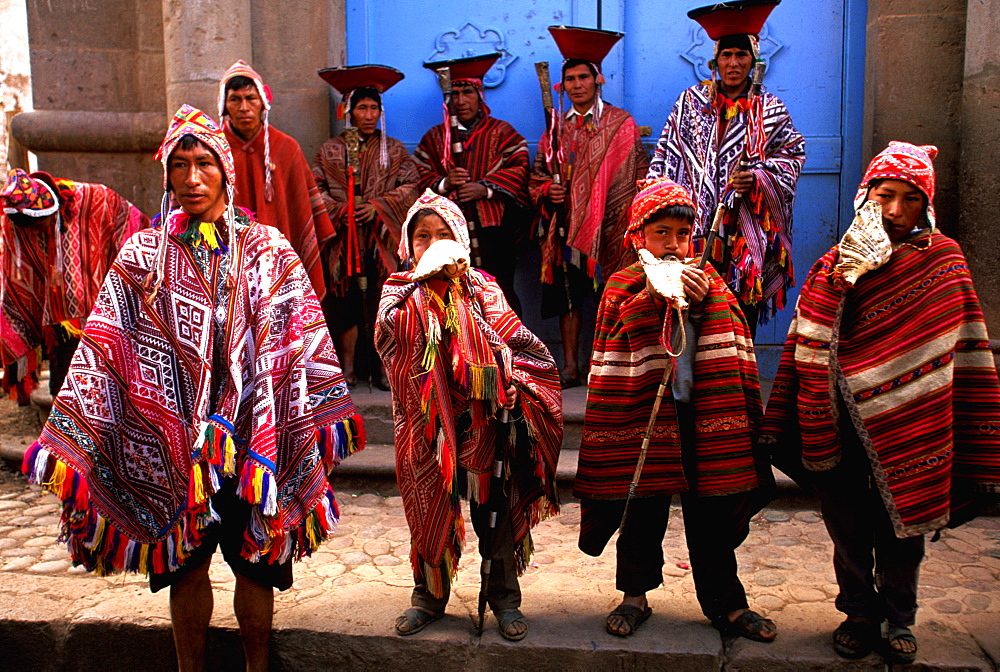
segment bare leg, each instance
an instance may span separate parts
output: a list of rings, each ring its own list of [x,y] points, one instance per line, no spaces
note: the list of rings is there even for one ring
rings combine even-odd
[[[213,608],[213,596],[208,572],[211,560],[209,556],[202,565],[190,572],[170,588],[170,612],[179,672],[199,672],[204,669],[206,635]]]
[[[350,384],[356,383],[356,377],[354,368],[356,345],[358,338],[358,326],[355,325],[340,333],[337,338],[337,352],[340,362],[345,380]]]
[[[582,317],[579,309],[574,309],[560,316],[560,329],[563,342],[564,358],[565,365],[561,373],[568,378],[575,378],[579,376],[578,350],[582,323]]]
[[[274,598],[274,589],[260,584],[235,572],[236,580],[234,603],[234,609],[239,626],[246,659],[246,668],[248,672],[265,672],[268,667],[269,644],[273,620]]]

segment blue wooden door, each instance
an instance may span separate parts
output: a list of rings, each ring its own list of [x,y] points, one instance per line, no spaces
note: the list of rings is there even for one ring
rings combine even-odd
[[[708,3],[704,0],[649,2],[614,0],[543,0],[512,2],[477,0],[409,0],[403,3],[380,0],[348,0],[347,30],[348,64],[381,63],[401,69],[408,77],[388,93],[385,102],[389,133],[413,148],[427,129],[442,120],[441,99],[433,74],[422,67],[422,62],[495,51],[505,54],[487,77],[487,100],[495,115],[510,122],[527,138],[533,151],[544,128],[534,61],[549,60],[556,78],[561,58],[546,29],[551,24],[577,25],[623,31],[627,35],[606,58],[604,99],[631,112],[639,124],[653,129],[648,141],[651,149],[679,92],[709,75],[705,64],[712,55],[712,43],[685,12]],[[775,9],[762,34],[762,50],[769,63],[765,84],[785,101],[797,127],[806,138],[807,161],[798,188],[794,220],[794,261],[797,283],[821,254],[834,244],[850,221],[849,202],[859,179],[865,18],[865,0],[786,0]],[[519,261],[518,288],[526,307],[525,322],[547,341],[559,340],[556,320],[541,321],[532,305],[538,292],[537,263],[528,249]],[[758,330],[758,353],[762,376],[772,376],[797,293],[792,290],[788,307],[774,321]]]

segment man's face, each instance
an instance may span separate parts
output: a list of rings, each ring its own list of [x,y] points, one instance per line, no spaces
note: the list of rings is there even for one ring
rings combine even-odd
[[[234,89],[227,92],[225,105],[226,111],[230,118],[232,125],[241,137],[248,139],[252,138],[259,130],[262,124],[264,105],[256,86],[248,86],[241,89]]]
[[[691,224],[688,220],[671,217],[660,217],[644,223],[643,230],[645,248],[659,260],[670,254],[679,259],[685,259],[689,252],[691,233]]]
[[[745,49],[733,47],[721,50],[716,60],[719,74],[724,88],[737,93],[744,87],[750,72],[753,59],[751,53]]]
[[[920,190],[910,183],[901,180],[887,179],[882,182],[876,187],[870,190],[868,198],[881,204],[882,208],[883,225],[892,243],[899,243],[906,239],[914,228],[919,226],[926,210],[925,196]]]
[[[224,185],[225,183],[224,172],[215,154],[205,145],[199,142],[190,149],[185,150],[179,147],[172,153],[168,161],[168,180],[171,188],[184,212],[199,221],[214,222],[222,216],[226,206]]]
[[[479,94],[476,88],[470,84],[462,83],[456,83],[451,90],[451,106],[452,111],[457,117],[464,124],[474,119],[479,109]]]
[[[563,76],[562,82],[564,90],[575,107],[585,110],[593,104],[597,89],[596,80],[589,67],[583,63],[567,69]]]
[[[352,122],[364,136],[369,136],[375,131],[381,110],[379,104],[375,101],[369,98],[363,98],[357,102],[351,112],[351,116]]]
[[[411,246],[415,262],[419,261],[425,252],[436,242],[443,239],[454,240],[455,236],[446,222],[438,214],[428,214],[415,223],[411,240]]]

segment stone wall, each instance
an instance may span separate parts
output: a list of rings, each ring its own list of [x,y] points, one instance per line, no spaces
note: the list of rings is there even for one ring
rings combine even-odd
[[[248,61],[259,70],[276,97],[270,121],[300,141],[309,158],[330,135],[330,88],[316,76],[317,69],[343,63],[345,47],[344,0],[289,0],[277,11],[268,0],[236,0],[223,6],[213,0],[104,0],[100,2],[27,0],[35,114],[21,115],[13,129],[18,138],[39,155],[39,167],[59,176],[108,184],[149,214],[158,210],[162,187],[162,169],[151,159],[171,115],[183,101],[201,107],[217,119],[217,90],[219,77],[238,57]]]
[[[0,175],[5,175],[8,167],[8,146],[9,140],[7,124],[8,118],[17,111],[31,110],[30,65],[25,4],[24,0],[0,0],[0,171]],[[21,167],[22,157],[13,157],[12,166]]]
[[[958,175],[962,109],[962,78],[965,46],[966,0],[868,0],[868,8],[863,159],[865,164],[892,140],[907,141],[916,144],[932,144],[938,146],[936,208],[942,229],[953,236],[957,224],[959,204]]]

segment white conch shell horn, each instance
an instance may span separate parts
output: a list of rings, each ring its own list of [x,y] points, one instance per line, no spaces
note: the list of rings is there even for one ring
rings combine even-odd
[[[658,259],[644,248],[639,248],[638,254],[647,276],[655,292],[679,310],[685,309],[689,306],[681,275],[685,267],[683,262],[673,257],[665,259]]]
[[[888,260],[892,253],[892,245],[883,224],[881,203],[869,200],[858,211],[852,223],[844,235],[839,245],[840,259],[837,265],[837,269],[848,284],[854,285],[864,273],[878,268]]]
[[[423,254],[417,264],[413,276],[413,280],[423,280],[435,275],[447,266],[454,265],[458,267],[458,275],[465,272],[468,268],[469,262],[469,254],[461,244],[451,239],[441,239],[432,244]]]

